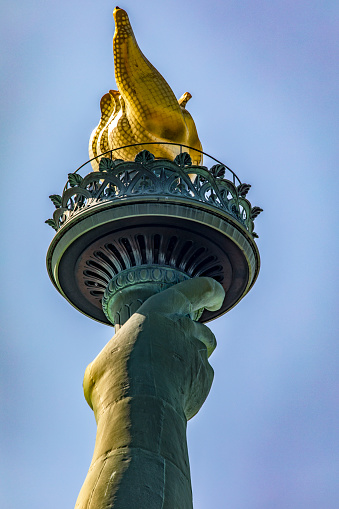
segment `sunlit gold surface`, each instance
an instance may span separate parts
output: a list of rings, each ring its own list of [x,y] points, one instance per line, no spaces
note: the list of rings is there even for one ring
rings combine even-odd
[[[90,159],[106,151],[129,144],[147,142],[170,142],[187,145],[196,149],[202,150],[193,119],[185,108],[187,102],[192,96],[187,92],[178,100],[165,80],[145,57],[138,47],[127,13],[118,7],[114,9],[115,31],[113,42],[113,50],[115,66],[115,79],[119,91],[111,90],[103,96],[100,103],[101,117],[99,124],[92,133],[89,145]],[[158,146],[146,145],[123,149],[114,153],[114,158],[133,159],[137,153],[144,149],[148,149],[157,157],[172,158],[179,152],[179,148],[174,146]],[[201,163],[201,154],[193,150],[183,149],[190,153],[193,163],[197,164]],[[92,165],[94,169],[98,169],[98,161],[93,161]]]

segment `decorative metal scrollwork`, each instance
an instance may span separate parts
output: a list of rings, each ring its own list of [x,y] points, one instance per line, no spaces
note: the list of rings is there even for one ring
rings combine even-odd
[[[193,165],[190,156],[187,152],[180,153],[172,162],[166,159],[156,159],[148,150],[143,150],[136,157],[134,162],[106,158],[102,157],[99,164],[99,171],[91,172],[83,178],[78,173],[70,173],[63,195],[50,195],[51,199],[56,208],[52,218],[45,221],[57,231],[71,218],[80,213],[86,208],[108,200],[115,201],[120,199],[145,195],[160,196],[173,196],[205,203],[222,210],[226,212],[243,225],[252,236],[256,237],[253,221],[263,210],[259,207],[252,207],[246,196],[251,186],[242,182],[237,186],[232,182],[224,178],[226,166],[219,164],[215,165],[209,170],[204,166]]]

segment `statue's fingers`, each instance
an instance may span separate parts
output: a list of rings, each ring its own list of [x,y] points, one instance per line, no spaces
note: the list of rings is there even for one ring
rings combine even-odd
[[[219,309],[223,302],[225,295],[224,289],[218,282],[211,278],[207,277],[197,277],[179,283],[149,298],[139,309],[138,313],[160,312],[168,314],[194,315],[195,312],[203,308],[213,311]]]
[[[215,349],[217,345],[216,339],[212,331],[205,325],[201,323],[192,321],[189,317],[183,317],[179,319],[179,321],[183,328],[193,337],[197,339],[205,345],[207,349],[207,357],[209,357]]]
[[[173,287],[173,291],[179,293],[185,297],[188,304],[188,313],[193,313],[204,308],[211,311],[217,310],[221,307],[225,297],[225,292],[221,284],[209,277],[197,277],[179,283]]]

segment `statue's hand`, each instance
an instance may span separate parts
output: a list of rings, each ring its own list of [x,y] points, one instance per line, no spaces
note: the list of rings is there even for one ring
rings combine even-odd
[[[180,401],[187,420],[194,416],[199,410],[208,395],[212,384],[214,373],[207,359],[216,347],[216,340],[214,335],[208,327],[203,324],[193,321],[191,317],[195,315],[197,310],[204,308],[211,310],[219,309],[223,302],[225,293],[221,285],[211,278],[202,277],[181,282],[166,290],[149,298],[138,310],[135,315],[144,318],[140,340],[144,337],[147,342],[151,337],[153,363],[153,374],[156,386],[160,386],[159,380],[166,379],[173,401]]]
[[[191,319],[201,307],[214,311],[221,306],[224,298],[224,291],[221,285],[211,278],[201,277],[179,283],[147,299],[113,337],[98,356],[87,368],[84,379],[84,390],[86,399],[97,415],[101,410],[103,400],[118,400],[125,396],[133,397],[137,394],[155,394],[171,403],[175,408],[183,408],[187,419],[191,418],[200,408],[208,394],[213,380],[213,370],[207,359],[216,346],[215,337],[208,327]],[[93,389],[100,386],[102,376],[106,380],[104,386],[107,391],[107,399]],[[120,378],[127,382],[121,385]],[[107,383],[107,378],[111,378],[111,382]],[[118,366],[121,371],[118,377]]]
[[[149,298],[138,310],[138,314],[148,315],[152,313],[159,313],[171,317],[171,319],[184,325],[191,330],[192,335],[206,345],[208,356],[212,353],[216,345],[215,337],[208,327],[200,323],[192,321],[198,311],[205,308],[212,311],[218,310],[221,306],[225,296],[225,292],[221,284],[209,277],[199,277],[181,282],[166,290]]]

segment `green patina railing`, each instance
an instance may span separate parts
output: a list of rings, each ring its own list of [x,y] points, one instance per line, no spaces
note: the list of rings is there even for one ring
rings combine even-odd
[[[61,195],[51,195],[50,197],[56,208],[52,218],[45,221],[57,231],[75,215],[79,214],[86,208],[103,202],[145,196],[174,197],[207,204],[218,209],[222,210],[231,216],[244,227],[253,237],[257,237],[254,228],[253,220],[263,211],[260,207],[252,207],[246,196],[251,186],[242,182],[231,169],[216,159],[203,153],[217,163],[209,169],[205,166],[192,165],[190,154],[181,151],[173,161],[165,159],[156,159],[153,154],[146,150],[141,151],[135,158],[134,162],[117,159],[113,159],[113,154],[124,146],[93,158],[100,159],[99,166],[99,171],[93,171],[83,177],[77,172],[93,160],[88,161],[78,168],[75,172],[68,174],[68,180]],[[224,179],[226,172],[231,172],[232,180]]]

